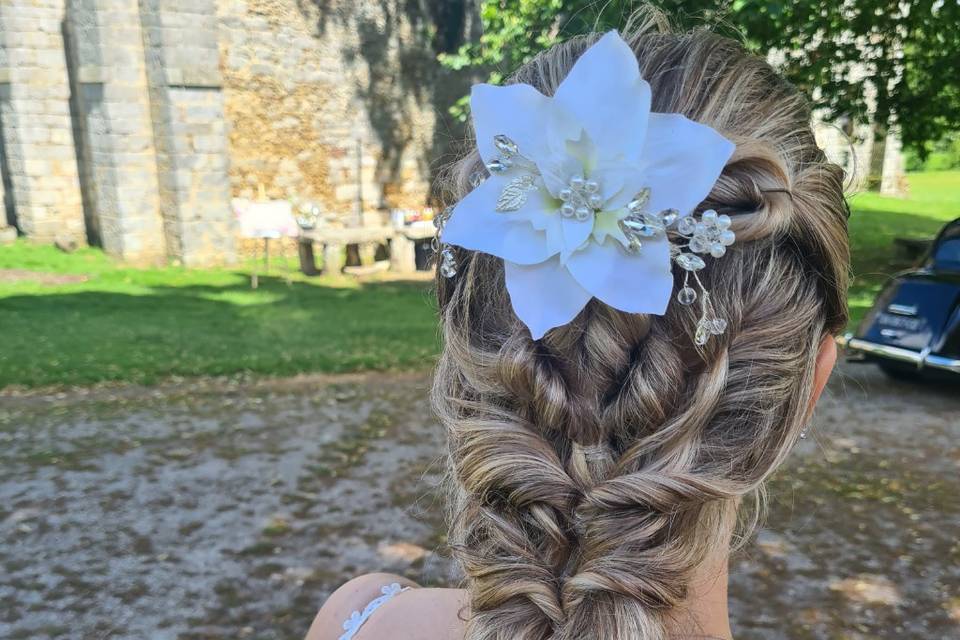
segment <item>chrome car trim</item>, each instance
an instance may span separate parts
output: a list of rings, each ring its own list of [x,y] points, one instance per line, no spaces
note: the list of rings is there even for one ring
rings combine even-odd
[[[929,368],[947,371],[960,374],[960,359],[931,354],[929,347],[919,352],[907,349],[877,343],[853,337],[851,333],[838,338],[839,345],[849,350],[882,357],[915,365],[919,369]]]
[[[927,355],[925,362],[925,366],[956,373],[960,373],[960,360],[936,355]]]
[[[887,311],[893,314],[908,316],[916,316],[918,309],[916,305],[906,305],[893,303],[887,306]]]

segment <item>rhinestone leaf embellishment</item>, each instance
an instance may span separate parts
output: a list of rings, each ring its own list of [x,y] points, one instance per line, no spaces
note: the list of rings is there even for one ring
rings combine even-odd
[[[537,188],[535,176],[526,174],[514,178],[508,183],[501,193],[496,204],[496,210],[500,212],[510,212],[518,210],[527,202],[529,192]]]

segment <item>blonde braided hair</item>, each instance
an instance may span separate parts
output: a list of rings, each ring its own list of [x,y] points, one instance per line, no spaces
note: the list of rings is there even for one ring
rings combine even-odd
[[[714,549],[727,544],[737,506],[744,497],[759,496],[764,480],[781,464],[805,424],[819,342],[845,325],[848,252],[841,170],[827,162],[813,139],[807,102],[763,61],[748,54],[736,43],[705,30],[671,34],[660,14],[647,10],[624,32],[652,89],[654,112],[677,112],[711,126],[736,143],[737,150],[701,209],[711,208],[732,215],[738,243],[704,272],[719,316],[729,319],[728,331],[697,352],[690,335],[697,320],[692,309],[673,303],[663,317],[625,314],[592,300],[574,321],[535,342],[510,308],[500,259],[458,250],[459,275],[436,280],[445,343],[433,387],[433,404],[448,433],[451,492],[450,543],[465,572],[470,596],[469,640],[662,640],[669,615],[686,597],[692,573]],[[550,95],[596,35],[561,43],[523,67],[512,77]],[[450,170],[447,183],[452,201],[469,192],[468,176],[483,166],[474,149]]]

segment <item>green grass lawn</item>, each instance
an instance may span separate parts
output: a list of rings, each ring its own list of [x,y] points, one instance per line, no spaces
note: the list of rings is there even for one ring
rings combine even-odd
[[[272,277],[261,277],[259,289],[251,290],[248,273],[224,269],[190,270],[179,268],[137,269],[118,266],[97,249],[83,249],[67,256],[54,248],[20,241],[0,249],[0,268],[37,271],[51,274],[87,276],[87,281],[52,285],[33,282],[0,282],[0,389],[7,385],[87,384],[111,379],[147,383],[169,376],[224,375],[246,373],[285,375],[314,371],[325,372],[418,368],[431,364],[439,348],[431,286],[425,282],[375,281],[361,283],[349,278],[306,278],[295,273],[290,284],[274,270]]]
[[[20,242],[0,248],[0,273],[8,269],[86,278],[82,281],[49,283],[0,277],[0,388],[9,385],[87,384],[111,379],[148,383],[170,376],[255,374],[284,375],[296,373],[418,368],[431,365],[439,347],[431,288],[427,282],[361,281],[345,278],[307,278],[295,273],[291,285],[277,275],[261,279],[260,288],[251,291],[246,270],[135,269],[118,265],[94,248],[67,255],[51,247]],[[960,171],[910,175],[911,194],[908,199],[883,198],[871,193],[852,198],[851,237],[855,278],[851,293],[851,310],[855,320],[863,316],[888,275],[911,265],[895,253],[892,242],[895,237],[930,237],[947,221],[960,216]]]

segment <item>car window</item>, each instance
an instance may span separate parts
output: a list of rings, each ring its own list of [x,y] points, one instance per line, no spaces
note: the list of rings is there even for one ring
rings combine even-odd
[[[944,266],[955,267],[960,264],[960,237],[956,237],[941,242],[934,252],[933,261],[935,266]]]

